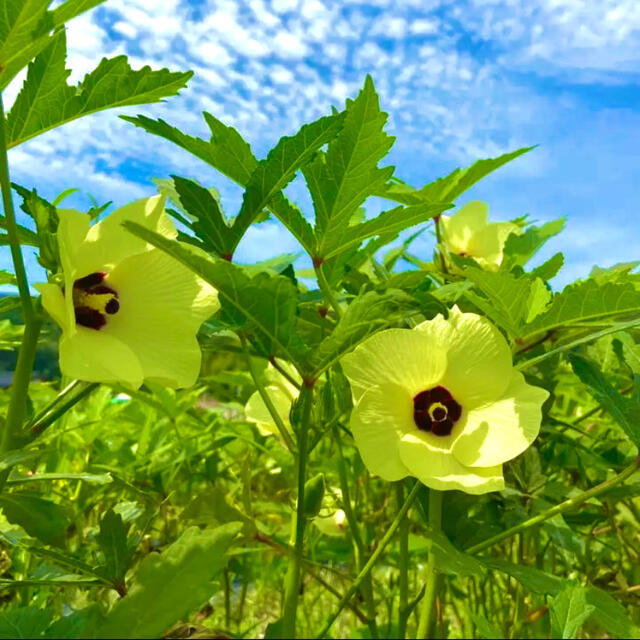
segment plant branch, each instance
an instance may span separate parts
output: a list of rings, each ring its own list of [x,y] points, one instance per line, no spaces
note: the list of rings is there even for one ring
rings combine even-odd
[[[318,283],[321,291],[333,310],[338,320],[342,317],[342,313],[337,299],[333,293],[324,273],[321,264],[317,265],[314,264],[314,267]]]
[[[539,514],[484,541],[466,549],[466,553],[476,554],[520,532],[541,524],[556,515],[564,513],[579,506],[589,499],[600,495],[624,481],[640,469],[640,455],[635,461],[614,477],[601,483],[596,486],[544,511]]]
[[[429,549],[427,565],[425,575],[425,581],[426,589],[422,604],[420,618],[416,638],[421,639],[431,637],[431,632],[433,624],[433,615],[437,589],[437,585],[439,576],[436,567],[435,545],[432,543]],[[429,526],[433,532],[437,532],[441,531],[442,514],[442,504],[443,494],[441,491],[430,489],[429,494],[429,501],[428,512]]]
[[[240,337],[242,347],[252,379],[279,432],[285,444],[291,453],[295,451],[295,444],[288,430],[284,424],[273,403],[264,385],[263,385],[259,375],[248,351],[246,339],[242,334]]]
[[[305,490],[307,455],[308,457],[307,444],[313,398],[313,385],[309,385],[305,380],[299,397],[301,420],[297,432],[298,443],[297,452],[297,503],[294,518],[295,525],[294,534],[294,549],[285,579],[285,591],[283,607],[282,638],[295,638],[296,619],[301,581],[303,548],[306,519],[305,508]]]

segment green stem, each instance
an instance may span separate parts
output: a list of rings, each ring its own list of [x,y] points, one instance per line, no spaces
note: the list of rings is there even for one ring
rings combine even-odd
[[[75,395],[67,399],[37,421],[33,420],[28,427],[28,431],[30,436],[34,437],[39,435],[43,432],[57,420],[69,411],[72,407],[98,387],[100,383],[85,383],[86,385]]]
[[[350,496],[347,470],[342,448],[340,433],[337,423],[333,425],[334,438],[336,442],[338,450],[338,469],[342,494],[342,500],[345,514],[354,543],[354,550],[356,570],[359,572],[363,569],[362,561],[365,551],[365,546],[360,531],[360,527],[352,507]],[[367,622],[373,638],[378,638],[378,632],[376,618],[376,609],[373,594],[373,586],[370,574],[364,579],[362,592],[367,606],[369,618]]]
[[[304,499],[306,476],[308,431],[309,431],[311,411],[313,399],[313,385],[305,381],[301,390],[299,401],[301,408],[301,420],[297,433],[298,440],[297,455],[297,483],[298,487],[296,512],[293,517],[295,522],[294,537],[294,551],[291,556],[285,581],[285,588],[282,625],[282,638],[295,638],[296,619],[301,581],[301,570],[302,564],[305,526]]]
[[[1,92],[0,95],[0,185],[5,216],[5,223],[22,309],[25,328],[13,378],[11,393],[2,437],[1,450],[6,451],[17,445],[17,439],[25,420],[29,385],[31,381],[41,323],[34,310],[22,255],[11,192],[7,151],[6,124]],[[0,480],[0,486],[4,484],[5,474]]]
[[[444,274],[448,274],[444,253],[442,249],[442,236],[440,226],[440,216],[436,216],[434,219],[434,223],[436,236],[438,247],[438,252],[440,259],[441,265],[441,269]]]
[[[297,381],[280,365],[275,357],[270,357],[269,360],[270,364],[293,386],[298,389],[301,389],[301,384]]]
[[[60,391],[57,396],[32,418],[29,423],[25,428],[27,430],[40,421],[48,414],[52,411],[55,406],[61,401],[66,399],[69,394],[82,384],[81,380],[75,379]]]
[[[332,308],[338,320],[341,318],[342,314],[339,304],[325,276],[321,265],[316,266],[314,265],[316,275],[319,286],[324,296]]]
[[[399,558],[399,600],[398,623],[398,635],[401,639],[405,638],[408,615],[408,602],[409,588],[408,581],[409,559],[409,548],[408,544],[409,528],[409,519],[406,518],[401,521],[399,531],[400,553]],[[404,493],[402,481],[396,483],[396,493],[398,505],[400,508],[404,500]]]
[[[31,381],[37,348],[38,338],[42,322],[37,318],[25,325],[22,343],[18,355],[16,366],[13,376],[12,387],[1,446],[1,451],[9,451],[17,444],[26,416],[28,387]]]
[[[598,496],[627,479],[640,468],[640,455],[632,464],[628,466],[621,472],[612,478],[557,505],[548,509],[533,517],[490,538],[467,549],[465,553],[475,554],[488,548],[501,541],[529,528],[536,526],[555,516],[575,508],[591,498]]]
[[[434,545],[432,544],[429,549],[427,565],[425,576],[426,591],[422,602],[421,613],[416,638],[420,639],[429,638],[432,630],[438,579],[438,573],[436,567],[436,559]],[[442,511],[442,502],[443,494],[441,491],[430,489],[429,494],[429,526],[434,533],[441,531]]]
[[[20,245],[18,229],[12,200],[7,151],[6,122],[1,92],[0,94],[0,184],[5,217],[5,224],[20,297],[24,321],[26,325],[33,323],[35,319],[35,314],[29,290],[29,286]]]
[[[247,347],[246,338],[240,334],[240,338],[243,350],[251,376],[257,389],[275,424],[283,440],[289,451],[294,452],[295,445],[291,436],[288,430],[284,424],[273,403],[265,387],[262,383],[259,373],[256,369],[255,365],[252,360]]]
[[[392,538],[414,501],[421,486],[420,482],[416,481],[405,501],[389,528],[384,535],[376,548],[365,565],[347,591],[341,600],[336,611],[330,616],[323,629],[318,635],[319,638],[324,638],[335,621],[349,601],[358,590],[362,582],[369,573]]]

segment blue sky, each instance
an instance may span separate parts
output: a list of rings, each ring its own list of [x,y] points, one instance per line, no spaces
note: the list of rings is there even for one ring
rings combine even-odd
[[[237,128],[251,143],[257,155],[263,156],[281,135],[292,134],[301,123],[325,114],[359,92],[366,73],[371,73],[389,117],[388,132],[397,138],[388,160],[400,177],[418,187],[460,166],[525,145],[540,144],[538,148],[479,184],[459,201],[486,199],[494,219],[508,219],[527,213],[539,222],[566,215],[568,229],[546,248],[541,258],[562,250],[567,264],[554,283],[558,286],[588,274],[590,268],[639,258],[640,224],[637,219],[640,134],[640,3],[636,0],[410,0],[395,1],[321,0],[108,0],[103,6],[71,22],[68,29],[70,79],[77,82],[104,57],[126,53],[135,68],[145,65],[194,70],[196,75],[182,95],[163,104],[119,110],[162,117],[190,133],[206,136],[203,109]],[[72,186],[117,205],[152,193],[151,178],[177,173],[219,188],[228,214],[236,213],[240,192],[198,160],[118,119],[115,111],[84,118],[9,152],[13,179],[50,197]],[[297,248],[295,243],[276,221],[253,227],[240,247],[238,258],[248,262]],[[427,258],[432,250],[426,235],[413,248]],[[22,83],[20,78],[4,94],[8,107]],[[88,206],[86,195],[74,197],[74,206]],[[8,249],[2,248],[1,268],[9,265]]]

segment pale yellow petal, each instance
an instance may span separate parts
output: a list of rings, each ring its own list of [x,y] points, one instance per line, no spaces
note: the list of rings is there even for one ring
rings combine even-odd
[[[70,209],[58,209],[59,222],[57,236],[64,279],[64,287],[66,291],[72,291],[74,281],[78,278],[88,274],[80,271],[82,267],[80,255],[90,226],[90,217],[86,214]],[[71,336],[75,331],[75,315],[72,296],[65,296],[65,311],[66,315],[65,326]]]
[[[262,435],[279,434],[279,431],[271,414],[258,391],[256,391],[250,397],[245,407],[245,415],[248,420],[256,423],[258,429]],[[283,424],[289,429],[291,428],[289,419],[293,398],[279,386],[272,385],[265,388],[273,405]]]
[[[188,387],[194,384],[200,371],[201,351],[195,336],[202,322],[219,309],[217,293],[212,287],[196,276],[188,269],[160,250],[156,249],[131,256],[124,260],[107,276],[105,283],[116,291],[119,297],[119,312],[107,317],[107,325],[101,330],[116,337],[133,349],[141,362],[145,378],[173,387]]]
[[[446,370],[440,377],[438,383],[448,389],[458,403],[466,410],[488,403],[501,397],[512,377],[512,360],[511,351],[505,339],[499,331],[488,319],[474,313],[461,313],[455,305],[450,311],[448,320],[441,315],[417,325],[415,333],[429,335],[429,344],[436,344],[446,352]]]
[[[143,374],[141,365],[133,350],[119,340],[99,330],[95,330],[79,326],[73,335],[63,334],[59,344],[60,358],[60,369],[65,376],[91,382],[122,383],[133,388],[137,388],[142,384]]]
[[[398,447],[401,460],[410,473],[428,487],[438,490],[449,490],[456,489],[472,494],[480,494],[492,491],[502,490],[504,485],[501,465],[487,468],[473,468],[462,465],[451,452],[452,440],[449,436],[440,437],[429,433],[416,430],[403,435]]]
[[[298,397],[299,393],[299,388],[294,385],[270,362],[265,372],[265,376],[270,383],[281,387],[292,399]],[[302,384],[302,378],[292,364],[284,360],[278,358],[276,360],[279,367],[288,374],[289,377],[300,385]]]
[[[515,457],[531,445],[539,433],[542,417],[541,408],[549,393],[545,390],[528,384],[521,373],[514,370],[512,381],[500,399],[483,407],[473,409],[463,414],[461,421],[461,430],[454,443],[452,451],[458,461],[467,466],[480,467],[491,467],[505,462]]]
[[[390,481],[398,480],[410,474],[398,454],[398,447],[401,437],[408,432],[416,429],[413,419],[413,397],[403,386],[387,383],[372,387],[366,391],[352,411],[350,426],[356,445],[365,464],[372,473]]]
[[[35,284],[34,288],[40,292],[42,297],[42,305],[47,312],[63,330],[68,327],[67,312],[65,298],[60,287],[54,284]]]
[[[470,240],[467,246],[467,252],[470,256],[479,260],[483,260],[492,265],[499,265],[502,257],[502,252],[504,241],[500,236],[499,232],[500,228],[497,224],[489,224],[478,230]]]
[[[448,248],[454,253],[458,254],[463,253],[472,255],[471,249],[474,235],[487,226],[488,204],[478,201],[471,201],[460,208],[459,211],[452,216],[441,216],[441,225],[443,233],[443,239]]]
[[[77,268],[81,277],[95,272],[112,270],[115,266],[127,257],[150,250],[153,246],[128,231],[121,224],[125,221],[132,221],[171,238],[176,237],[177,233],[171,220],[164,210],[164,196],[154,196],[154,197],[138,200],[116,210],[91,227],[86,236],[86,240],[79,249],[77,257]]]
[[[388,329],[373,335],[341,359],[342,368],[350,383],[356,402],[366,390],[376,385],[395,384],[404,387],[411,396],[439,384],[446,367],[447,359],[445,352],[438,341],[438,337],[426,332],[420,332],[408,329]]]
[[[90,219],[89,215],[70,209],[57,209],[59,220],[57,234],[60,256],[63,272],[73,280],[78,270],[77,266],[78,254],[89,230],[90,226]]]

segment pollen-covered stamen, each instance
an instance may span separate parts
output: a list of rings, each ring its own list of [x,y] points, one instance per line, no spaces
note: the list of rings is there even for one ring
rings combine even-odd
[[[435,402],[430,406],[429,411],[429,415],[432,421],[440,422],[446,419],[448,414],[447,407],[439,402]]]
[[[462,413],[462,408],[452,396],[448,390],[441,385],[421,392],[414,397],[414,421],[418,429],[431,432],[436,435],[450,435],[454,425],[459,419]]]
[[[73,300],[76,323],[82,326],[98,330],[108,323],[105,314],[113,315],[118,312],[120,308],[117,292],[103,282],[108,274],[101,272],[96,272],[75,280],[73,290]]]

